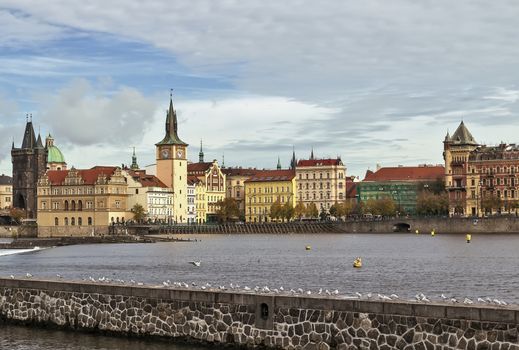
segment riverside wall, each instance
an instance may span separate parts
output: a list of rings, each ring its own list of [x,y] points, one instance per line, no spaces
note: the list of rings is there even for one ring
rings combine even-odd
[[[141,286],[129,286],[36,280],[0,279],[0,321],[124,335],[151,336],[221,345],[231,345],[235,347],[321,350],[336,349],[467,349],[518,350],[519,309],[461,305],[429,304],[400,301],[382,301],[351,300],[334,297],[257,294],[243,292],[176,289]]]

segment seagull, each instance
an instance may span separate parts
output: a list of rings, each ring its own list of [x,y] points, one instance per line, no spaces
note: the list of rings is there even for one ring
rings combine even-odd
[[[280,292],[281,291],[284,291],[284,289],[282,285],[281,287],[279,287]]]
[[[15,276],[11,274],[10,277],[11,279],[15,279]]]
[[[399,299],[399,296],[395,294],[391,294],[390,297],[392,299]]]
[[[391,300],[391,298],[385,295],[377,294],[379,295],[377,295],[379,299],[384,300]]]
[[[245,291],[249,291],[252,289],[250,287],[246,286],[244,288]]]
[[[311,291],[310,290],[306,292],[307,295],[311,295]]]
[[[199,260],[195,261],[190,261],[189,263],[197,267],[200,267],[201,265],[201,261]]]
[[[290,289],[290,293],[294,294],[297,292],[293,289]]]
[[[466,304],[473,304],[473,301],[470,299],[466,297],[465,296],[463,303]]]
[[[277,294],[279,293],[279,290],[275,288],[274,290],[273,288],[273,292]]]
[[[132,278],[130,281],[130,284],[135,284],[136,283]]]
[[[368,293],[367,294],[367,298],[370,299],[371,299],[372,295],[372,293],[370,292]]]
[[[318,295],[321,295],[323,291],[322,288],[319,288]]]
[[[453,303],[457,303],[458,302],[456,298],[454,298],[454,297],[449,300]]]
[[[298,288],[297,291],[298,293],[303,294],[304,291],[300,288]]]
[[[325,294],[330,295],[331,295],[331,293],[327,288],[325,291]]]
[[[163,281],[165,282],[162,282],[163,286],[167,287],[168,285],[169,287],[169,283],[167,281]]]
[[[96,280],[91,276],[89,276],[89,280],[92,282],[96,282]]]
[[[336,288],[332,293],[332,294],[337,295],[339,294],[339,292]]]
[[[440,297],[444,300],[449,299],[442,293]]]
[[[56,277],[59,279],[63,278],[62,277],[60,274],[56,274]]]
[[[426,302],[430,302],[430,300],[426,297],[424,296],[421,300],[421,301]]]
[[[479,298],[478,296],[477,301],[481,303],[486,303],[486,300],[480,297]]]
[[[142,282],[138,282],[137,285],[139,286],[143,286],[143,283]]]
[[[34,276],[33,275],[29,273],[26,273],[26,278],[30,278]]]
[[[362,294],[358,292],[355,292],[356,296],[360,299],[362,298]]]

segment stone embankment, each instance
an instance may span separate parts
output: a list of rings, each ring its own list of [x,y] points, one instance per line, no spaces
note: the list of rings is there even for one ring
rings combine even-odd
[[[0,243],[0,249],[28,249],[36,247],[49,247],[82,244],[94,244],[117,243],[155,243],[154,239],[147,237],[124,235],[126,236],[108,236],[86,237],[72,237],[50,238],[23,238],[15,239],[10,242]]]
[[[258,294],[227,291],[208,291],[140,286],[128,286],[86,283],[6,279],[0,279],[0,320],[10,322],[131,335],[163,337],[214,344],[254,347],[319,350],[342,349],[494,349],[507,350],[518,349],[519,309],[486,306],[430,304],[421,304],[417,302],[351,300],[334,297]]]

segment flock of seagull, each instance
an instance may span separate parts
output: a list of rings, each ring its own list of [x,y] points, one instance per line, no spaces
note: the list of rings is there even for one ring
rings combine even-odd
[[[194,282],[190,284],[183,282],[179,282],[167,280],[158,285],[146,284],[142,282],[137,282],[133,279],[127,280],[109,278],[104,276],[97,278],[90,276],[81,280],[94,283],[113,283],[127,285],[159,287],[170,288],[186,288],[213,291],[230,291],[270,294],[292,295],[296,296],[300,295],[322,295],[335,296],[345,299],[353,299],[391,301],[410,301],[426,303],[430,303],[432,298],[428,297],[422,293],[416,294],[413,299],[400,298],[397,294],[386,295],[378,293],[376,294],[370,292],[363,294],[357,292],[353,295],[340,294],[338,289],[331,290],[319,288],[317,291],[305,290],[301,288],[295,289],[286,289],[282,286],[278,288],[270,288],[267,286],[255,286],[254,288],[246,286],[242,286],[231,283],[227,286],[223,285],[218,285],[214,286],[209,283],[199,285]],[[438,299],[433,300],[455,304],[464,304],[468,305],[477,304],[485,304],[499,306],[507,306],[509,304],[503,300],[487,297],[483,298],[479,297],[475,300],[468,298],[459,299],[441,294]],[[25,278],[29,279],[33,277],[31,273],[26,273]],[[56,274],[56,279],[62,279],[62,275]],[[10,279],[15,279],[15,275],[10,275]]]

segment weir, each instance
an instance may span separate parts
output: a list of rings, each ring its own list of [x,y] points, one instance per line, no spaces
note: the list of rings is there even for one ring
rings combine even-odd
[[[441,304],[398,301],[373,301],[342,298],[338,296],[303,296],[225,291],[214,291],[141,286],[110,285],[110,284],[23,279],[0,279],[0,319],[4,322],[56,327],[68,329],[106,332],[124,335],[155,336],[213,344],[268,348],[321,350],[336,349],[518,349],[519,308],[507,307]]]

